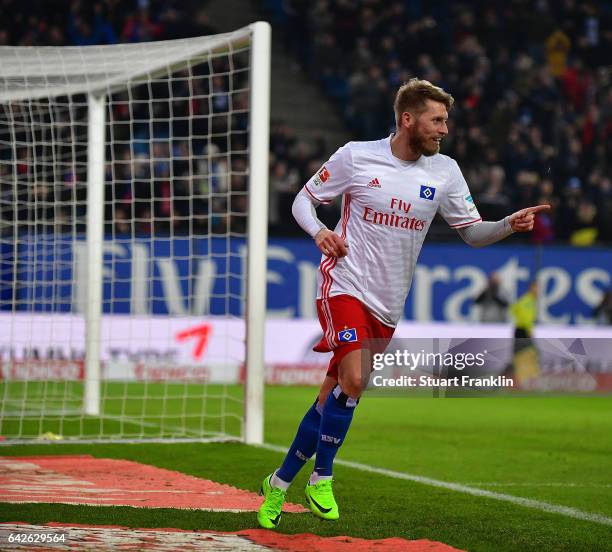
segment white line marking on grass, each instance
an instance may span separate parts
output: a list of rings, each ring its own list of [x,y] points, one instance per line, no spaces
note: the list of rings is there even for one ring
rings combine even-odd
[[[559,487],[563,488],[566,487],[589,488],[612,488],[612,484],[602,483],[589,483],[561,482],[538,483],[528,482],[465,482],[464,485],[478,485],[483,486],[506,487]]]
[[[188,435],[191,433],[194,437],[201,434],[196,430],[189,429],[185,427],[165,424],[162,421],[158,422],[149,422],[130,416],[103,414],[92,417],[95,418],[106,419],[129,425],[134,425],[146,428],[155,428],[161,430],[166,430],[178,432],[182,432]]]
[[[336,464],[366,472],[378,474],[397,479],[401,479],[476,496],[494,499],[511,503],[521,506],[546,512],[559,514],[576,519],[612,526],[612,518],[603,515],[583,511],[573,508],[532,499],[486,490],[457,483],[448,482],[431,478],[377,467],[355,462],[339,459],[335,459]],[[287,449],[278,445],[264,444],[262,448],[286,454]]]

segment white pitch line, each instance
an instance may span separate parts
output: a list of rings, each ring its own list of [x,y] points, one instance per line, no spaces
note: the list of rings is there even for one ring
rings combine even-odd
[[[466,482],[462,484],[470,486],[473,485],[485,486],[502,487],[552,487],[569,488],[573,487],[580,488],[612,488],[612,484],[602,483],[601,484],[595,483],[556,482],[543,483],[523,482]]]
[[[130,425],[134,425],[146,428],[166,429],[172,431],[182,431],[187,434],[192,433],[195,437],[200,434],[195,430],[191,430],[187,428],[179,426],[162,424],[164,422],[147,422],[131,416],[114,415],[106,414],[102,414],[94,417],[96,418],[107,419]]]
[[[507,502],[521,506],[546,512],[559,514],[572,518],[612,526],[612,518],[599,514],[587,512],[574,508],[516,496],[482,489],[461,484],[444,481],[422,476],[401,472],[340,459],[336,459],[333,463],[366,472],[379,474],[392,478],[411,481],[431,486],[471,495]],[[264,444],[262,448],[286,454],[287,449],[278,445]]]

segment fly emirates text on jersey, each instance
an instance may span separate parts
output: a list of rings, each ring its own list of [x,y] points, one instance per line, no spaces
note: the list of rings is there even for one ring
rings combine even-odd
[[[363,213],[363,220],[369,223],[408,230],[423,231],[426,225],[426,220],[418,219],[413,216],[409,216],[412,204],[400,199],[392,197],[389,206],[392,212],[378,211],[366,206]]]

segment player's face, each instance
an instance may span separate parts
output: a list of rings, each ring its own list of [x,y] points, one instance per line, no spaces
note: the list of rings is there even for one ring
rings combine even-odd
[[[439,152],[441,140],[448,134],[448,130],[446,122],[448,118],[448,114],[445,104],[431,100],[426,100],[426,110],[416,117],[410,133],[410,147],[416,152],[426,156],[430,156]]]

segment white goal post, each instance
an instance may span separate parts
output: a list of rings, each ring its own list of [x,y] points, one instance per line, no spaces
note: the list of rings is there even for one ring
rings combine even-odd
[[[264,331],[265,326],[271,30],[267,22],[256,22],[240,30],[212,36],[148,43],[79,47],[0,47],[0,436],[12,440],[192,440],[239,438],[248,443],[263,443]]]

